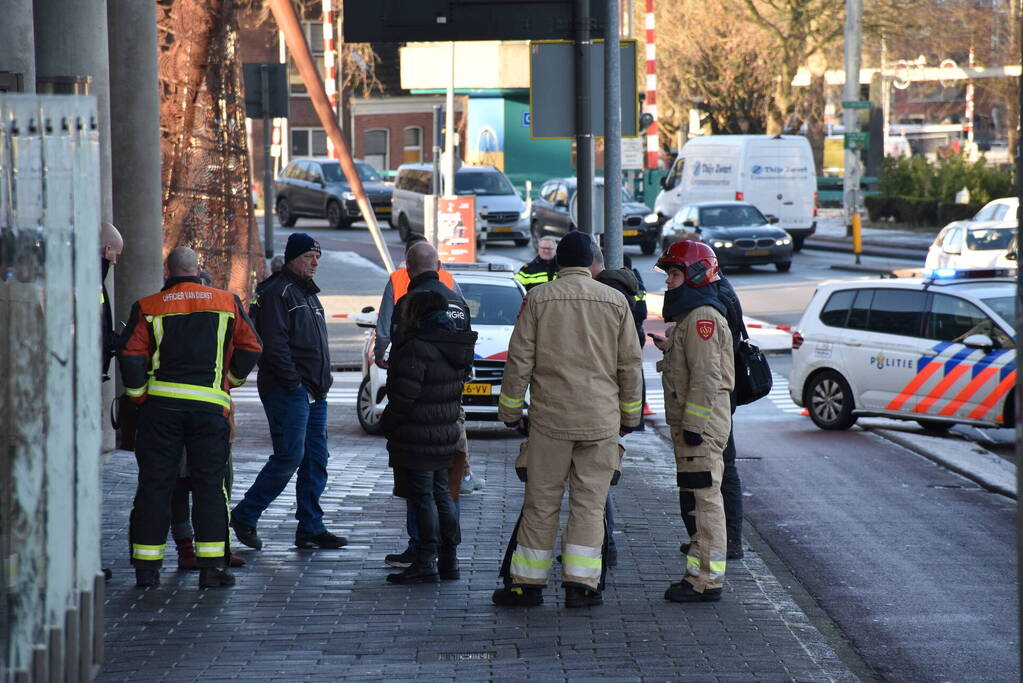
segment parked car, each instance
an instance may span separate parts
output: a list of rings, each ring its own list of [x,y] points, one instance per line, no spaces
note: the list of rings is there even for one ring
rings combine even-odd
[[[477,217],[476,236],[478,244],[495,241],[513,241],[516,246],[525,246],[529,243],[528,222],[529,215],[526,205],[510,180],[497,168],[490,166],[469,166],[463,165],[455,173],[455,195],[475,195]],[[391,225],[398,229],[402,240],[406,241],[411,233],[423,234],[425,228],[424,209],[424,197],[432,193],[434,184],[434,169],[432,164],[417,163],[400,165],[396,177],[391,218]]]
[[[1006,266],[1007,256],[1017,229],[1017,216],[1018,198],[1010,197],[990,201],[971,219],[952,222],[942,228],[929,248],[925,263],[925,270],[982,268]]]
[[[685,205],[701,202],[736,200],[750,202],[764,213],[779,217],[778,225],[789,233],[793,240],[794,251],[801,250],[804,239],[815,232],[817,211],[816,204],[817,181],[813,156],[808,140],[800,135],[705,135],[691,138],[683,147],[668,173],[661,181],[662,191],[657,195],[650,221],[663,223]]]
[[[356,200],[337,160],[328,158],[293,159],[284,169],[274,182],[275,204],[278,219],[283,226],[293,227],[299,217],[326,218],[332,228],[346,228],[362,217]],[[393,187],[385,182],[371,165],[356,158],[354,163],[370,203],[379,221],[390,218]]]
[[[501,264],[448,264],[444,267],[452,272],[470,311],[472,329],[478,333],[472,372],[463,389],[462,404],[468,420],[497,421],[498,401],[510,337],[526,291],[514,278],[514,271]],[[386,391],[386,372],[374,363],[376,312],[368,311],[356,316],[357,325],[368,330],[363,348],[362,367],[363,378],[358,392],[356,409],[360,426],[369,434],[380,434],[379,422],[387,402]]]
[[[576,201],[577,181],[575,177],[550,179],[541,186],[537,199],[533,200],[530,230],[534,245],[542,236],[561,236],[576,229],[572,208]],[[623,188],[622,206],[623,222],[623,243],[627,245],[639,245],[643,254],[649,255],[655,252],[659,243],[660,226],[656,224],[644,223],[643,219],[650,211],[644,204],[638,202]],[[604,178],[595,178],[594,189],[595,200],[603,190]],[[594,201],[596,212],[602,204],[601,200]],[[599,235],[601,231],[599,227],[594,232]]]
[[[949,278],[865,280],[822,284],[816,291],[793,333],[792,367],[789,382],[790,397],[797,405],[806,407],[813,422],[823,430],[847,429],[863,414],[915,420],[928,431],[941,432],[958,423],[987,427],[1012,427],[1015,421],[1013,388],[1016,382],[1014,316],[1016,281],[992,269],[955,272]]]
[[[665,225],[662,238],[662,246],[665,251],[671,243],[681,239],[697,240],[708,244],[715,252],[722,267],[773,264],[779,272],[787,272],[791,266],[793,255],[792,239],[788,233],[776,225],[777,219],[772,216],[764,216],[753,204],[746,202],[731,201],[727,202],[702,202],[683,206]]]

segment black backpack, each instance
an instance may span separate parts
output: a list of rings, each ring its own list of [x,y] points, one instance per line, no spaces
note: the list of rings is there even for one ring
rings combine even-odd
[[[732,333],[733,343],[735,383],[733,393],[735,405],[746,405],[754,402],[765,396],[771,391],[773,383],[771,371],[766,357],[758,347],[751,342],[742,318],[741,309],[734,291],[728,283],[719,287],[719,299],[726,307],[728,324]]]

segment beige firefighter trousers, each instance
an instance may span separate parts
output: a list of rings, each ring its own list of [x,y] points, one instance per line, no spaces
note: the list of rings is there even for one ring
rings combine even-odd
[[[562,582],[598,589],[602,570],[601,552],[604,540],[604,508],[612,476],[619,459],[618,436],[588,442],[554,439],[533,429],[525,449],[528,476],[521,520],[509,571],[514,585],[546,585],[551,569],[566,478],[569,483],[569,517],[562,539]]]
[[[726,569],[726,526],[722,495],[720,490],[723,471],[723,452],[725,444],[705,433],[703,443],[698,446],[689,446],[684,443],[681,425],[670,425],[681,495],[692,495],[695,503],[691,508],[695,519],[696,534],[690,539],[690,546],[686,559],[685,579],[696,591],[701,593],[708,589],[721,588]]]

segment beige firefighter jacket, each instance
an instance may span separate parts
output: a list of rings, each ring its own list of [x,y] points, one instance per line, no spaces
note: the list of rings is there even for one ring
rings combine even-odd
[[[511,337],[499,401],[499,418],[505,422],[516,422],[522,415],[527,385],[530,391],[529,406],[530,429],[536,429],[552,438],[579,441],[604,439],[617,435],[621,426],[636,426],[640,423],[642,406],[642,368],[641,353],[628,301],[619,291],[593,280],[587,267],[562,267],[558,279],[533,288],[528,294]]]
[[[730,393],[734,385],[734,360],[731,334],[726,319],[713,306],[703,305],[675,318],[676,324],[667,340],[663,359],[657,363],[657,369],[662,375],[667,423],[681,426],[683,430],[713,437],[723,443],[727,442],[731,418]]]

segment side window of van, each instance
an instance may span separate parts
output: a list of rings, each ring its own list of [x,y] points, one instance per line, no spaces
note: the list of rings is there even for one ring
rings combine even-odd
[[[867,328],[873,332],[914,337],[920,337],[924,303],[927,295],[921,291],[901,289],[884,289],[875,291],[871,307]]]
[[[819,315],[821,322],[828,326],[839,327],[845,327],[851,306],[857,290],[845,290],[833,293],[826,302]]]
[[[671,189],[678,185],[683,173],[685,163],[685,159],[682,157],[678,157],[667,175],[665,176],[663,185],[664,189]]]
[[[411,171],[405,170],[400,171],[395,181],[395,190],[409,190],[409,182]]]
[[[856,297],[851,308],[847,323],[847,327],[851,329],[858,329],[863,330],[867,329],[867,323],[875,290],[871,289],[862,289],[857,291]]]
[[[969,334],[982,333],[991,336],[993,332],[993,323],[980,309],[971,303],[958,297],[942,294],[934,294],[928,317],[926,328],[926,337],[934,340],[951,342],[964,338]]]

